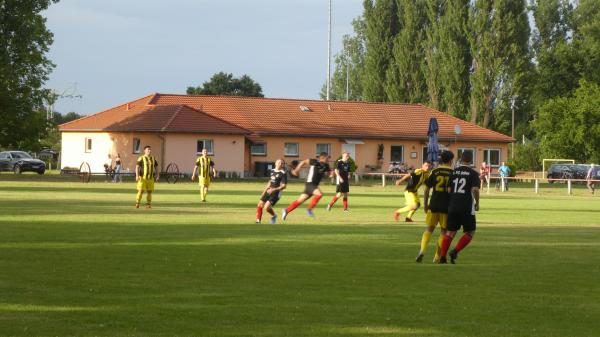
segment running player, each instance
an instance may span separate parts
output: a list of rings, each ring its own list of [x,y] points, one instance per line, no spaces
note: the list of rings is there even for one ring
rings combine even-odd
[[[319,184],[323,176],[327,174],[331,176],[331,168],[327,162],[329,155],[325,152],[321,152],[318,159],[308,159],[304,160],[297,165],[295,169],[291,171],[291,175],[298,176],[300,170],[303,166],[310,165],[304,191],[297,200],[293,201],[287,208],[282,210],[282,220],[286,220],[287,215],[312,196],[314,197],[307,209],[307,215],[313,217],[314,215],[313,210],[316,205],[323,195],[319,188]]]
[[[404,222],[413,222],[412,217],[416,211],[420,206],[420,202],[418,192],[419,187],[426,181],[429,176],[429,171],[432,165],[431,161],[425,161],[420,169],[416,169],[411,173],[406,175],[397,181],[396,184],[398,186],[403,182],[408,180],[405,192],[404,193],[406,204],[403,208],[398,209],[394,211],[394,219],[398,221],[402,213],[408,212]]]
[[[476,229],[476,219],[475,215],[479,208],[479,193],[480,181],[478,173],[469,166],[473,160],[473,155],[471,151],[466,151],[461,154],[460,163],[461,165],[455,168],[450,178],[450,199],[448,211],[448,215],[447,232],[442,243],[440,263],[447,263],[446,255],[453,239],[460,228],[463,228],[464,233],[455,247],[450,253],[451,262],[454,264],[460,251],[468,245],[474,236]]]
[[[421,262],[424,256],[428,244],[432,234],[438,224],[440,225],[440,237],[437,244],[433,262],[438,264],[441,244],[445,235],[447,225],[449,196],[448,189],[450,177],[453,171],[451,167],[454,155],[451,151],[442,151],[440,155],[440,165],[432,171],[425,183],[426,187],[424,193],[424,210],[426,214],[426,223],[427,227],[423,233],[421,243],[420,251],[415,262]],[[429,199],[431,189],[431,199]]]
[[[334,173],[336,177],[336,194],[329,203],[326,208],[329,212],[333,206],[339,198],[343,195],[343,206],[344,211],[348,212],[348,205],[349,181],[350,171],[349,152],[343,152],[341,159],[337,161],[336,166]]]
[[[271,172],[270,179],[262,193],[260,200],[257,206],[256,223],[261,224],[263,209],[267,211],[271,216],[270,224],[276,224],[277,216],[273,210],[274,207],[280,198],[281,191],[285,189],[287,184],[287,174],[284,168],[284,160],[278,159],[275,163],[275,167]]]
[[[151,209],[152,194],[154,190],[154,182],[159,180],[159,174],[157,170],[158,164],[154,157],[151,154],[151,146],[144,146],[144,154],[137,159],[135,172],[137,185],[137,191],[135,208],[139,208],[140,202],[144,192],[144,190],[147,194],[147,201],[146,208]]]
[[[202,156],[198,157],[195,163],[195,167],[191,178],[192,182],[194,180],[197,172],[198,172],[198,176],[200,189],[201,198],[202,202],[206,202],[206,198],[211,180],[211,175],[216,178],[216,173],[215,164],[213,160],[208,156],[208,152],[205,147],[202,151]]]

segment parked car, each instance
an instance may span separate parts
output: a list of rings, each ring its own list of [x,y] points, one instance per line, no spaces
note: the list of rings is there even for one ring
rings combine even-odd
[[[588,171],[591,165],[585,164],[552,164],[548,171],[547,178],[550,179],[565,179],[563,180],[572,179],[585,179]]]
[[[41,160],[32,158],[28,153],[21,151],[6,151],[4,152],[0,152],[0,171],[12,171],[17,174],[28,171],[36,172],[39,174],[44,174],[46,169],[45,163]]]

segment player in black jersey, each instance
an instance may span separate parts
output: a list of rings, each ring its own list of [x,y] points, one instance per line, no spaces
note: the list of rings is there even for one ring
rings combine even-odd
[[[271,225],[276,223],[277,216],[273,210],[273,208],[280,198],[281,191],[285,189],[287,184],[287,173],[284,168],[285,162],[279,158],[275,163],[275,167],[271,172],[269,181],[264,189],[259,202],[257,206],[256,223],[261,223],[263,209],[267,211],[271,216]]]
[[[336,178],[336,194],[327,206],[327,210],[330,211],[333,206],[339,198],[343,195],[343,207],[344,211],[348,211],[348,199],[349,187],[350,165],[349,159],[350,157],[348,152],[342,152],[342,158],[336,162],[335,170],[334,171]]]
[[[441,245],[446,232],[448,213],[449,195],[448,190],[450,178],[453,171],[451,167],[454,155],[451,151],[442,151],[440,155],[440,165],[431,172],[425,183],[426,187],[424,193],[424,210],[426,214],[426,223],[427,227],[422,236],[420,251],[415,262],[421,262],[424,256],[428,244],[432,234],[438,224],[440,225],[440,237],[437,244],[434,259],[434,263],[439,262]],[[429,199],[431,190],[431,199]]]
[[[463,228],[464,234],[454,248],[450,253],[451,262],[455,263],[458,253],[469,244],[476,231],[476,219],[475,215],[479,208],[479,191],[480,183],[479,174],[469,166],[473,161],[473,156],[471,151],[464,151],[461,156],[461,165],[454,169],[450,179],[450,188],[449,186],[450,198],[448,213],[447,235],[444,238],[441,249],[441,256],[440,263],[446,263],[446,255],[453,239],[459,229]]]
[[[304,160],[297,165],[295,169],[291,171],[291,175],[298,176],[300,168],[309,165],[309,171],[305,185],[305,189],[298,199],[292,202],[287,208],[282,210],[282,219],[286,220],[287,215],[313,195],[313,198],[307,210],[307,214],[312,217],[314,215],[312,211],[322,196],[322,192],[319,188],[319,184],[323,176],[331,176],[331,169],[327,161],[329,156],[325,151],[319,154],[318,160],[314,159],[308,159]]]

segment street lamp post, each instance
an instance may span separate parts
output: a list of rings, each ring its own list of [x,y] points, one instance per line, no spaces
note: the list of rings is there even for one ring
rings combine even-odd
[[[330,87],[331,83],[330,78],[330,74],[331,52],[331,4],[332,0],[329,0],[329,9],[328,30],[328,43],[327,64],[327,73],[326,94],[326,100],[329,101],[330,99]]]

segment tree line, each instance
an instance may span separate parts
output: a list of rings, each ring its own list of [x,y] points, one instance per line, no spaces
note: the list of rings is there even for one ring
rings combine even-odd
[[[363,14],[353,21],[354,34],[343,36],[343,50],[335,56],[331,95],[332,99],[386,102],[421,103],[463,119],[511,135],[511,113],[515,112],[515,138],[528,140],[525,145],[517,146],[520,167],[528,169],[536,169],[540,158],[561,157],[598,162],[600,158],[599,106],[588,102],[598,101],[600,78],[600,1],[594,0],[493,0],[365,0]],[[322,88],[321,97],[326,97]]]

